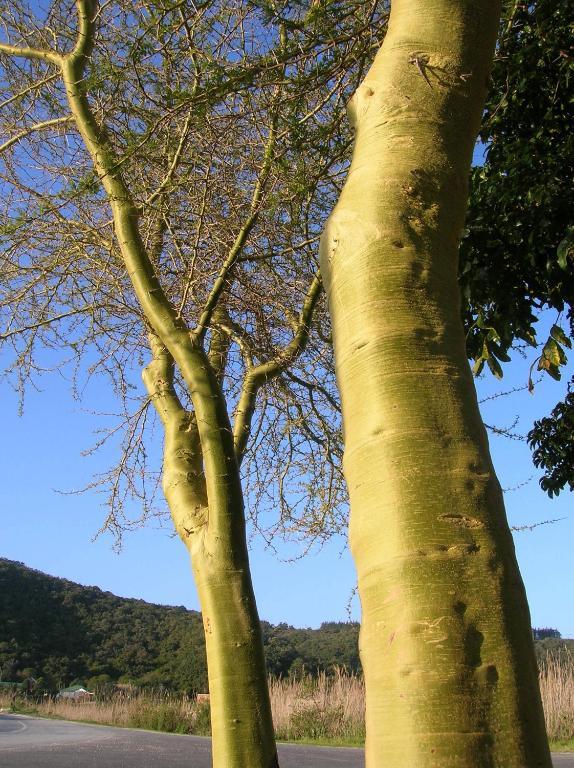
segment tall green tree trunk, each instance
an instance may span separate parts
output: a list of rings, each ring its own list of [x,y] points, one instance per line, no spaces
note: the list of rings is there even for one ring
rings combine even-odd
[[[242,491],[229,423],[212,436],[212,441],[219,443],[219,458],[208,463],[208,474],[218,476],[219,494],[208,493],[204,458],[196,416],[184,409],[173,387],[173,358],[156,336],[150,333],[150,343],[153,359],[143,372],[144,382],[163,423],[165,435],[164,448],[163,488],[177,532],[189,551],[203,617],[207,656],[212,730],[213,764],[216,768],[277,768],[278,764],[267,682],[261,631],[250,574],[245,529]],[[212,382],[213,400],[217,400],[216,382]]]
[[[468,174],[483,103],[499,18],[499,5],[492,0],[393,0],[389,28],[384,44],[349,107],[357,133],[349,177],[322,238],[321,259],[333,323],[337,375],[342,399],[345,440],[344,468],[351,500],[350,543],[357,568],[362,614],[360,648],[367,689],[367,767],[383,768],[547,768],[551,766],[539,693],[527,603],[466,357],[457,281],[457,253],[466,207]]]
[[[212,360],[204,347],[204,333],[191,332],[167,298],[141,236],[138,221],[139,214],[103,126],[97,122],[88,99],[86,68],[93,49],[98,6],[96,0],[77,0],[78,36],[74,49],[65,56],[50,53],[47,58],[60,68],[70,110],[110,203],[116,235],[125,266],[148,327],[152,359],[143,376],[148,392],[161,418],[165,430],[163,487],[177,531],[190,552],[204,621],[210,691],[214,768],[278,768],[261,632],[249,568],[242,489],[233,433],[218,375],[225,352],[218,341],[214,346]],[[193,414],[184,408],[173,386],[174,364],[179,368],[193,404]]]

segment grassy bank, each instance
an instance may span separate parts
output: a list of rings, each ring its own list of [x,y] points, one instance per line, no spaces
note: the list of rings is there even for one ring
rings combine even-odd
[[[540,684],[547,728],[550,740],[557,749],[566,749],[574,752],[574,657],[569,654],[558,658],[549,654],[541,666]]]
[[[270,693],[276,733],[279,740],[358,746],[364,742],[364,717],[365,695],[362,678],[339,670],[333,675],[320,674],[316,677],[306,676],[300,679],[270,679]],[[206,702],[198,703],[187,697],[155,692],[133,692],[84,702],[48,699],[36,702],[19,699],[16,704],[17,710],[32,712],[45,716],[103,724],[189,734],[209,735],[209,706]],[[553,749],[574,751],[574,658],[559,659],[549,656],[542,666],[540,680],[548,731]],[[9,709],[12,704],[8,695],[0,694],[0,707]]]
[[[198,704],[188,697],[151,691],[110,696],[101,699],[80,701],[50,698],[35,700],[28,698],[18,697],[15,702],[0,693],[0,708],[6,709],[26,714],[36,714],[43,717],[70,720],[100,724],[186,734],[210,735],[209,703]]]
[[[328,676],[323,673],[314,678],[309,676],[298,679],[270,679],[270,692],[273,717],[277,738],[284,741],[307,741],[358,746],[364,743],[365,730],[364,721],[365,697],[363,679],[338,669],[334,675]]]

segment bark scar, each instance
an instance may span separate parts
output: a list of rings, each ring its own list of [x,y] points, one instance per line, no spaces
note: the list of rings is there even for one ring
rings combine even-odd
[[[470,528],[479,528],[484,527],[484,523],[477,519],[469,516],[457,514],[446,514],[438,516],[438,519],[461,527]]]
[[[416,52],[414,52],[409,55],[408,63],[416,66],[419,73],[424,79],[430,88],[432,89],[432,85],[430,81],[426,72],[430,60],[428,55],[423,54]]]

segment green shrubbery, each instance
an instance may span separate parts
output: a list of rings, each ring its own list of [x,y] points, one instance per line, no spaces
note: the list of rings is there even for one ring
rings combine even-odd
[[[316,709],[311,707],[307,707],[294,712],[291,716],[285,738],[296,741],[307,741],[357,743],[363,743],[365,734],[364,725],[346,721],[342,707],[338,706],[327,710]],[[281,738],[281,734],[277,735]]]
[[[194,735],[211,736],[211,715],[209,702],[205,701],[196,705],[193,724],[193,731]]]
[[[207,691],[207,672],[202,620],[199,613],[182,608],[153,605],[140,600],[119,598],[94,587],[84,587],[66,580],[52,577],[15,562],[0,558],[0,679],[18,682],[29,676],[38,680],[38,689],[51,693],[74,682],[83,682],[92,691],[112,691],[118,682],[152,690],[162,689],[189,695]],[[324,623],[320,629],[297,629],[285,624],[273,625],[261,622],[268,672],[277,677],[302,677],[308,671],[328,670],[341,665],[355,672],[360,670],[358,654],[358,623]]]
[[[129,727],[174,733],[187,734],[195,733],[193,726],[194,720],[192,714],[186,715],[179,706],[175,706],[167,702],[152,703],[138,707],[131,714],[127,723]]]

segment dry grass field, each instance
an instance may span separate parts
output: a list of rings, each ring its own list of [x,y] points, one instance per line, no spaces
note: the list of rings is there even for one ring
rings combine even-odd
[[[548,734],[551,742],[565,742],[574,740],[574,658],[570,655],[561,661],[550,655],[542,665],[540,677],[540,684]]]
[[[364,738],[364,686],[361,678],[338,669],[333,675],[306,676],[300,679],[270,679],[270,693],[276,732],[279,740],[294,741],[312,741],[336,744],[361,744]],[[17,701],[16,706],[20,711],[29,710],[43,716],[130,727],[185,733],[209,734],[209,706],[207,702],[198,703],[190,698],[163,693],[133,692],[86,701],[47,699],[36,702]],[[574,659],[570,657],[560,661],[550,655],[541,667],[540,681],[549,737],[553,743],[566,743],[574,740]],[[3,692],[0,696],[0,708],[10,709],[12,703],[9,695]]]

